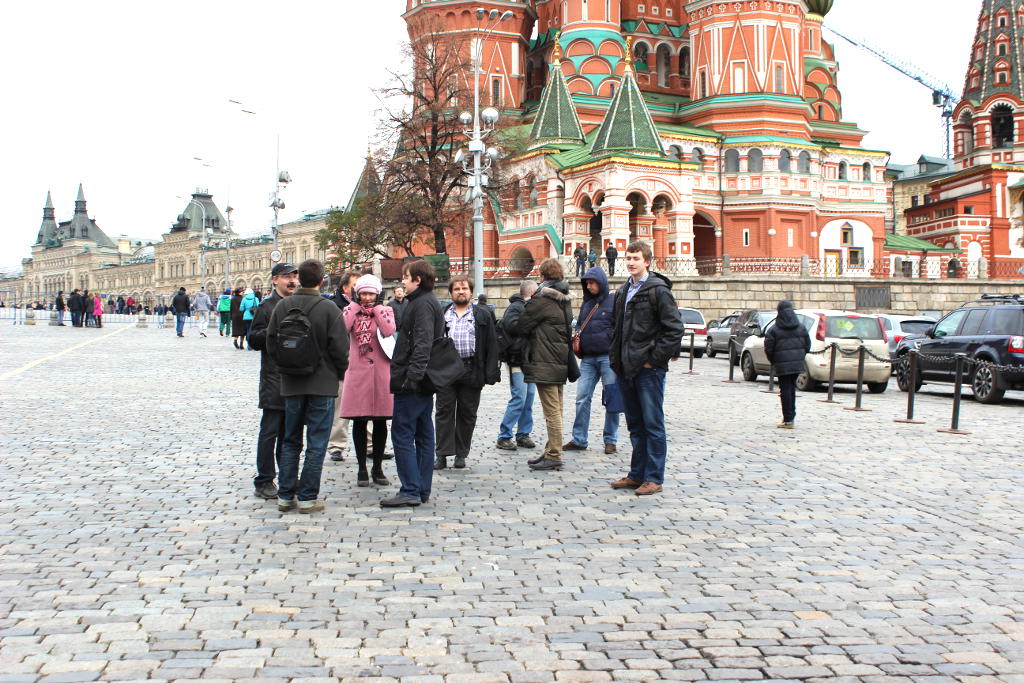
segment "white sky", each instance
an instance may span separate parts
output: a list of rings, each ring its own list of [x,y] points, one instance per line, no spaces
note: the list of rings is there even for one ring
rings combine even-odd
[[[4,190],[4,228],[0,233],[0,269],[18,265],[36,239],[47,189],[52,191],[58,221],[70,219],[78,183],[83,182],[90,214],[108,235],[157,238],[169,229],[196,186],[207,186],[222,210],[230,196],[235,230],[246,235],[266,230],[272,219],[268,196],[274,185],[276,136],[280,134],[280,164],[295,181],[285,189],[282,221],[346,202],[361,169],[379,105],[371,90],[386,82],[385,68],[398,68],[406,29],[400,16],[405,0],[354,1],[180,0],[173,3],[139,3],[135,0],[36,0],[8,5],[0,38],[0,60],[5,66],[0,185]],[[961,92],[981,0],[839,0],[825,23],[916,64]],[[837,38],[845,118],[870,131],[865,146],[893,152],[894,163],[911,163],[922,153],[941,155],[940,118],[928,90]],[[257,115],[248,115],[227,100],[238,100]]]

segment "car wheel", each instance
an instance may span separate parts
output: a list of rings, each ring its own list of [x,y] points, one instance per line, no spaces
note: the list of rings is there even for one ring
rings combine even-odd
[[[1000,403],[1003,398],[1005,391],[997,388],[997,379],[996,372],[989,363],[984,363],[979,364],[972,380],[972,388],[975,399],[981,403],[990,404]]]
[[[706,340],[706,345],[705,350],[706,354],[709,358],[713,358],[717,356],[717,351],[713,347],[711,339],[710,338]]]
[[[904,353],[897,362],[896,373],[897,385],[900,390],[904,392],[909,392],[910,388],[910,377],[909,356]],[[920,368],[919,366],[917,381],[914,389],[917,393],[923,384],[920,374]]]
[[[740,363],[744,380],[752,382],[756,381],[758,376],[752,357],[749,353],[744,353],[741,358],[741,363]]]
[[[888,381],[883,382],[870,382],[866,384],[870,392],[874,394],[879,394],[883,393],[887,390],[888,386]]]
[[[699,349],[693,348],[695,349],[691,349],[691,354],[692,354],[694,358],[698,359],[702,358],[704,354],[704,350],[703,349]]]
[[[806,370],[798,374],[795,384],[797,390],[804,392],[808,392],[816,390],[820,386],[818,382],[810,378]]]

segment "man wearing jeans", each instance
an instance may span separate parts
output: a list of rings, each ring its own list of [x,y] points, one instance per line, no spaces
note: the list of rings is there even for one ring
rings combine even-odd
[[[519,318],[525,309],[526,301],[530,299],[536,291],[538,286],[534,280],[523,280],[520,286],[520,292],[509,297],[509,304],[503,316],[501,327],[505,340],[505,347],[499,350],[500,360],[508,364],[510,396],[499,430],[497,448],[516,451],[519,447],[531,449],[537,446],[530,436],[533,425],[533,406],[536,386],[525,381],[522,368],[528,337],[515,334]]]
[[[278,509],[283,512],[298,507],[299,512],[306,514],[324,509],[324,503],[318,499],[322,468],[334,415],[339,383],[348,367],[349,340],[341,313],[332,302],[321,297],[319,290],[324,278],[324,266],[319,260],[309,259],[298,267],[299,286],[294,293],[274,308],[267,330],[267,346],[278,367],[285,407],[284,441],[279,463],[278,484]],[[305,456],[300,477],[298,464],[305,430]]]
[[[576,393],[576,410],[571,440],[562,447],[566,451],[582,451],[587,449],[592,399],[599,379],[606,395],[617,395],[616,376],[611,368],[609,356],[613,333],[613,296],[609,293],[607,276],[601,267],[591,267],[582,278],[583,300],[575,329],[579,336],[582,356],[580,363],[580,376]],[[616,452],[619,423],[619,411],[606,409],[603,434],[604,452],[609,455]]]
[[[200,336],[205,338],[207,336],[206,332],[209,325],[209,316],[212,305],[210,298],[203,287],[194,298],[193,305],[198,317]]]
[[[616,293],[614,304],[614,331],[611,348],[611,365],[618,378],[632,446],[631,466],[627,476],[610,484],[615,489],[635,489],[636,495],[651,495],[662,491],[667,450],[664,414],[665,377],[670,359],[678,352],[684,328],[678,308],[671,291],[671,282],[662,275],[649,271],[654,255],[648,243],[637,240],[627,247],[625,261],[629,277]]]
[[[180,287],[177,293],[172,300],[172,305],[176,318],[176,333],[178,337],[184,337],[183,333],[186,317],[189,315],[191,304],[187,295],[185,287]]]
[[[403,279],[408,307],[404,312],[392,358],[390,386],[394,399],[391,437],[401,488],[396,495],[379,501],[382,507],[416,506],[428,502],[431,494],[435,449],[435,433],[432,417],[434,388],[426,375],[434,340],[445,335],[445,325],[441,307],[433,292],[435,272],[432,266],[422,259],[403,265]]]

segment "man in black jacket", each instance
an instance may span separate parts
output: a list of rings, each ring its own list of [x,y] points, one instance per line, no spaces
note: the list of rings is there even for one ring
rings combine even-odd
[[[172,304],[176,318],[176,332],[178,337],[183,337],[183,331],[186,317],[189,315],[191,303],[187,295],[185,287],[180,287],[177,294],[173,297]]]
[[[510,397],[499,430],[496,448],[515,451],[520,447],[532,449],[537,446],[530,436],[533,425],[533,405],[537,385],[525,381],[522,367],[525,360],[525,352],[528,341],[528,336],[516,334],[519,319],[525,309],[526,303],[534,294],[538,287],[535,280],[523,280],[520,286],[520,292],[509,297],[509,304],[500,323],[506,340],[506,348],[502,350],[504,357],[500,359],[508,364]]]
[[[402,321],[403,316],[408,303],[405,298],[405,289],[400,285],[394,288],[393,298],[386,303],[394,312],[396,326],[400,326]]]
[[[632,457],[629,475],[610,484],[614,488],[633,488],[637,495],[650,495],[662,491],[667,450],[667,440],[664,421],[664,399],[665,379],[669,362],[678,353],[684,327],[677,305],[671,291],[671,282],[663,276],[649,270],[653,260],[653,251],[648,243],[636,239],[627,248],[625,262],[630,276],[617,292],[614,303],[614,330],[610,355],[612,367],[618,378],[632,444]]]
[[[605,253],[608,265],[608,276],[612,278],[615,274],[615,265],[618,254],[614,244],[610,243]]]
[[[465,468],[475,426],[483,385],[496,383],[500,377],[494,316],[487,307],[471,304],[473,287],[467,275],[455,275],[450,280],[448,289],[452,302],[444,311],[444,318],[448,332],[463,363],[463,376],[454,383],[437,391],[436,428],[437,452],[434,468],[439,470],[447,468],[447,457],[454,456],[454,468]]]
[[[257,496],[268,500],[277,498],[278,494],[274,481],[283,446],[285,419],[285,405],[280,390],[281,379],[275,361],[267,349],[266,340],[267,327],[274,309],[281,300],[290,296],[298,286],[298,268],[288,263],[277,263],[272,270],[271,276],[273,289],[271,295],[263,299],[254,314],[248,337],[249,347],[261,351],[261,362],[259,392],[259,407],[262,413],[256,451],[257,474],[254,480],[255,492]]]
[[[587,258],[588,252],[581,244],[574,249],[573,255],[576,265],[576,272],[575,270],[576,277],[582,277],[586,271],[587,265]]]
[[[55,303],[55,309],[57,313],[57,326],[65,326],[63,322],[66,308],[63,289],[58,294]]]
[[[68,299],[68,307],[72,321],[72,326],[81,328],[84,308],[83,299],[78,288],[75,288],[72,292]]]
[[[281,392],[285,405],[285,436],[279,464],[278,509],[283,512],[297,507],[300,513],[309,513],[325,509],[323,502],[318,500],[323,463],[334,415],[339,384],[348,366],[349,339],[341,312],[328,300],[321,297],[319,288],[324,280],[324,266],[319,260],[309,259],[300,264],[298,271],[300,288],[273,310],[267,332],[267,348],[277,363],[281,377]],[[318,361],[307,375],[293,366],[295,351],[306,346],[310,338],[318,353],[303,360]],[[302,450],[304,427],[306,445],[301,477],[298,472],[299,455]],[[303,324],[308,324],[309,336],[298,337]],[[287,346],[278,343],[283,331]]]
[[[407,294],[408,307],[403,316],[391,363],[391,389],[394,399],[391,439],[395,455],[396,468],[402,485],[397,495],[379,502],[384,507],[417,506],[428,501],[431,493],[435,446],[435,434],[432,418],[434,389],[426,375],[434,340],[445,335],[444,322],[440,305],[433,293],[435,274],[433,267],[424,260],[417,260],[403,265],[403,281]]]
[[[811,345],[809,334],[795,313],[792,302],[783,299],[777,306],[778,314],[774,323],[765,335],[764,346],[765,353],[779,382],[781,407],[783,415],[783,422],[778,424],[779,428],[790,429],[794,428],[796,409],[796,380],[800,373],[806,371],[806,354],[810,351]]]

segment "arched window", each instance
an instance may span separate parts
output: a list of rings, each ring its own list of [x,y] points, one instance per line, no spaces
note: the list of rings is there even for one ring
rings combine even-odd
[[[649,50],[647,44],[643,42],[637,42],[634,47],[634,61],[639,64],[647,65],[647,57]]]
[[[706,72],[701,71],[700,76],[700,87],[699,98],[704,98],[708,96],[707,83]]]
[[[846,161],[840,161],[838,168],[838,180],[848,180],[848,165]]]
[[[822,105],[818,105],[817,108],[817,116],[818,120],[823,120],[824,118],[824,110]]]
[[[869,182],[873,182],[873,178],[872,167],[869,162],[865,162],[862,166],[862,180]]]
[[[753,148],[748,151],[748,170],[751,172],[763,172],[763,154],[761,150],[757,148]]]
[[[1007,51],[1007,47],[1006,43],[999,43],[997,46],[997,56],[1005,56]]]
[[[973,117],[970,112],[965,112],[965,113],[959,122],[964,126],[963,137],[963,154],[969,154],[973,152],[975,142],[974,138]]]
[[[697,147],[692,150],[690,160],[693,163],[699,164],[702,168],[704,163],[704,152],[702,148]]]
[[[1008,104],[999,104],[992,108],[991,113],[993,147],[998,148],[1011,147],[1015,139],[1014,122],[1014,111]]]
[[[669,81],[670,57],[670,49],[667,45],[663,44],[657,47],[656,58],[656,63],[658,83],[659,87],[668,87]]]
[[[539,192],[536,186],[531,186],[529,197],[529,206],[533,207],[537,206],[539,198]]]
[[[779,171],[787,173],[791,171],[791,153],[787,150],[781,150],[779,158]]]
[[[684,78],[690,78],[690,49],[687,47],[683,47],[680,53],[680,75]]]
[[[801,151],[798,157],[798,172],[804,174],[810,173],[810,160],[811,162],[810,154],[806,151]]]
[[[682,156],[682,150],[680,146],[676,145],[671,145],[668,150],[668,155],[671,159],[676,160],[681,160]]]
[[[725,154],[725,173],[737,173],[739,170],[739,152],[735,149],[728,149]]]

